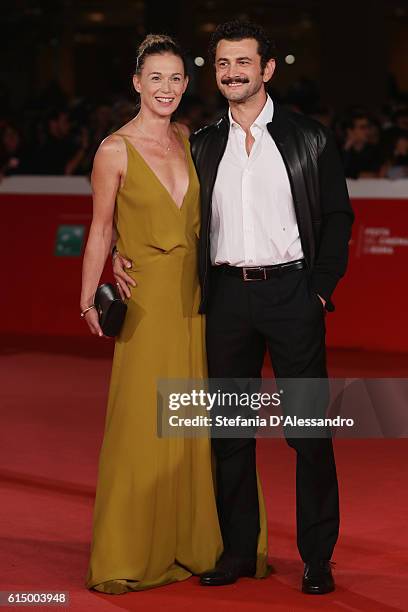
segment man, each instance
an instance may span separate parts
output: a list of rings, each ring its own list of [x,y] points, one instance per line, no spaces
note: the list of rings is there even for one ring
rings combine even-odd
[[[378,176],[383,161],[383,157],[379,143],[370,143],[370,129],[372,129],[372,123],[368,115],[360,111],[354,111],[347,119],[344,125],[346,136],[342,151],[343,161],[346,176],[354,179]]]
[[[349,235],[353,218],[339,155],[330,132],[318,123],[275,106],[264,89],[275,70],[274,50],[263,29],[253,24],[234,21],[219,26],[212,36],[210,47],[215,64],[217,85],[229,103],[229,111],[220,121],[204,128],[191,137],[192,153],[200,179],[202,204],[200,247],[201,312],[206,313],[209,375],[213,378],[260,378],[266,347],[270,353],[276,377],[326,378],[324,309],[334,310],[330,296],[346,268]],[[330,561],[338,533],[339,518],[337,481],[331,438],[292,438],[287,441],[297,452],[297,513],[298,547],[305,566],[302,588],[307,593],[327,593],[334,589]],[[254,438],[212,439],[217,462],[217,501],[225,552],[214,570],[201,575],[201,585],[214,586],[234,583],[240,576],[254,575],[259,525],[255,447]],[[117,280],[127,279],[123,271],[124,260],[116,256],[115,269]]]
[[[87,129],[82,128],[79,141],[76,143],[72,133],[72,128],[68,113],[63,110],[55,109],[49,112],[47,116],[47,131],[45,142],[35,151],[35,159],[30,161],[31,171],[35,174],[66,175],[74,175],[80,167],[85,155],[88,145]]]

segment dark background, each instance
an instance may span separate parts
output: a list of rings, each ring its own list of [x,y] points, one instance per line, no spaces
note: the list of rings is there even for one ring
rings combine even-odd
[[[131,82],[138,45],[148,32],[165,33],[175,36],[187,52],[189,58],[190,86],[181,106],[179,119],[193,130],[217,118],[225,104],[216,88],[212,66],[207,57],[207,47],[210,34],[220,22],[234,18],[249,19],[262,24],[276,41],[278,65],[270,87],[274,99],[296,110],[310,115],[334,129],[340,146],[347,142],[347,117],[356,110],[367,114],[362,124],[366,132],[357,148],[369,143],[370,147],[352,158],[348,176],[405,176],[408,172],[408,0],[342,1],[320,0],[171,0],[3,0],[0,4],[1,31],[0,44],[0,175],[21,174],[89,174],[95,149],[103,138],[135,115],[135,97]],[[391,127],[399,132],[387,132],[390,137],[383,144],[382,133]],[[394,116],[402,108],[407,117],[397,120]],[[201,68],[194,63],[197,57],[206,60]],[[295,63],[286,63],[287,55],[294,55]],[[74,156],[81,148],[85,151],[80,160]],[[397,173],[387,172],[393,164],[398,166]],[[66,116],[56,115],[64,110]]]
[[[227,0],[219,3],[214,0],[174,0],[170,2],[134,0],[2,0],[0,7],[2,28],[0,41],[1,65],[0,79],[3,102],[5,96],[13,110],[21,109],[54,81],[70,96],[97,97],[128,92],[138,43],[147,32],[165,32],[176,36],[192,57],[201,56],[205,58],[209,34],[219,22],[235,17],[248,18],[264,25],[272,35],[278,46],[279,68],[274,80],[274,87],[282,95],[298,80],[304,77],[316,81],[323,103],[333,105],[338,111],[352,103],[379,107],[399,92],[408,90],[408,3],[403,0],[350,1],[312,0]],[[211,68],[207,61],[203,68],[194,68],[193,92],[205,97],[216,93]],[[292,53],[297,60],[291,65],[285,64],[284,57]]]

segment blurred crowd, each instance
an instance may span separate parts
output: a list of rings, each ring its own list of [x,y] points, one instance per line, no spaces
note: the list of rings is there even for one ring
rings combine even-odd
[[[129,98],[118,97],[94,102],[82,98],[69,102],[61,95],[56,99],[44,99],[41,104],[31,108],[16,118],[6,112],[0,113],[0,178],[16,174],[37,175],[89,175],[92,168],[93,158],[100,143],[105,137],[135,116],[137,110],[136,101]],[[281,100],[275,92],[271,92],[272,97],[296,111],[305,113],[329,127],[334,131],[343,159],[346,176],[350,178],[375,177],[394,179],[408,178],[408,104],[404,101],[385,105],[380,111],[374,112],[362,107],[351,107],[338,116],[331,109],[308,104],[292,94]],[[177,120],[193,131],[218,118],[225,110],[225,102],[216,96],[213,100],[203,101],[194,95],[186,95],[178,109]]]

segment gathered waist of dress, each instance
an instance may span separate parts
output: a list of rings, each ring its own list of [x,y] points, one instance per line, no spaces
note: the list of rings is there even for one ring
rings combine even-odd
[[[176,267],[197,266],[198,252],[196,248],[176,247],[168,251],[156,249],[147,254],[145,249],[143,254],[134,251],[126,252],[126,250],[118,247],[118,251],[125,259],[129,260],[132,264],[131,268],[126,268],[126,272],[130,273],[142,272],[154,268],[164,269],[171,265]]]

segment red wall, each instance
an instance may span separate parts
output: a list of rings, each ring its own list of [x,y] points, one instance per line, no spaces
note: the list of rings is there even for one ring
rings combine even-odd
[[[360,199],[352,201],[356,219],[353,230],[348,271],[337,287],[333,299],[337,310],[326,317],[328,328],[328,342],[329,346],[356,347],[384,350],[408,351],[408,197],[407,200],[397,199]]]
[[[89,195],[52,195],[0,194],[0,204],[3,222],[2,259],[3,257],[2,315],[0,319],[0,333],[14,332],[32,334],[80,335],[89,333],[86,325],[79,315],[82,257],[58,257],[54,256],[57,227],[62,224],[85,225],[89,228],[92,214],[92,203]],[[104,273],[103,280],[110,280],[112,275]]]
[[[85,225],[89,228],[92,211],[90,194],[49,194],[5,193],[3,187],[0,197],[3,225],[1,254],[3,265],[1,301],[0,333],[71,335],[89,334],[87,327],[79,316],[79,303],[81,279],[81,257],[55,257],[54,252],[57,227],[62,224]],[[348,274],[341,282],[333,297],[337,310],[327,316],[328,342],[332,346],[408,351],[408,197],[404,199],[352,199],[356,215]],[[101,281],[112,280],[109,261]]]

